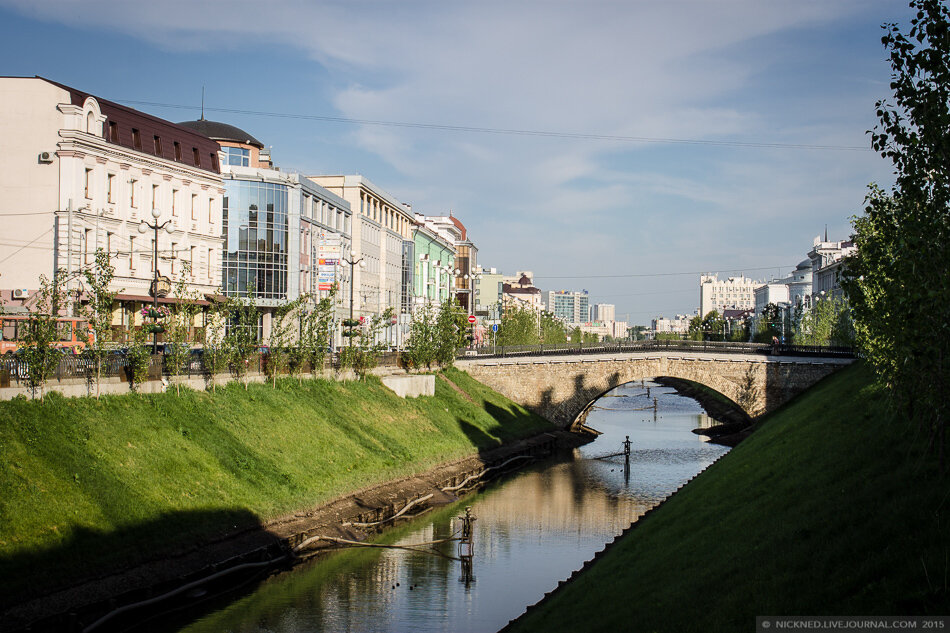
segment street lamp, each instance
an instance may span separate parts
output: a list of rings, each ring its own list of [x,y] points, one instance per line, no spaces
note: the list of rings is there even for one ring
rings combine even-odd
[[[355,268],[358,264],[361,269],[366,269],[366,263],[361,256],[358,260],[356,250],[351,250],[349,254],[350,259],[343,258],[343,261],[351,267],[350,282],[350,295],[349,318],[343,323],[349,330],[344,334],[348,339],[348,345],[352,347],[352,339],[354,335],[354,327],[359,323],[354,320],[354,300],[355,278]]]
[[[158,231],[164,229],[168,234],[172,233],[174,229],[169,219],[159,225],[158,220],[161,214],[159,209],[153,207],[151,214],[154,219],[154,223],[149,223],[145,220],[141,221],[138,227],[138,232],[144,234],[150,229],[154,231],[153,246],[153,281],[152,292],[153,300],[152,305],[153,309],[157,314],[158,302],[158,286],[159,282],[158,267]],[[153,327],[153,354],[157,354],[157,340],[158,330],[157,325]]]

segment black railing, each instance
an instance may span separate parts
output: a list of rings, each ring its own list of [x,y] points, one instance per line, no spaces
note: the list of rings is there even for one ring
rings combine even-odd
[[[503,358],[523,356],[609,354],[615,353],[661,351],[676,351],[712,353],[780,355],[797,356],[833,357],[853,358],[855,355],[852,347],[781,345],[723,341],[661,340],[641,341],[602,343],[572,343],[513,346],[500,346],[484,345],[473,349],[468,348],[460,352],[459,358],[477,357],[482,358]]]
[[[50,378],[50,382],[76,379],[95,380],[96,371],[94,359],[86,355],[64,355]],[[0,386],[14,385],[19,386],[26,384],[28,377],[27,363],[23,358],[12,355],[0,356]],[[129,381],[128,368],[128,359],[123,353],[108,354],[100,365],[98,374],[100,379],[118,378]],[[187,358],[177,376],[191,378],[210,377],[199,353],[194,353]],[[165,354],[152,355],[148,372],[148,379],[156,380],[163,376],[172,376]],[[264,373],[268,357],[266,353],[252,355],[250,359],[248,371],[253,374]],[[378,366],[387,367],[399,365],[399,352],[384,352],[378,356]],[[328,355],[324,362],[324,367],[339,368],[338,355]],[[231,371],[229,367],[224,367],[221,373],[227,373]],[[286,364],[282,373],[289,373]],[[305,369],[309,372],[309,366]]]

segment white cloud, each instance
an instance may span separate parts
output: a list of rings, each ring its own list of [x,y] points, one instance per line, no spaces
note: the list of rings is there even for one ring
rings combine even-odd
[[[868,95],[881,93],[880,77],[855,76],[832,64],[807,65],[819,53],[809,50],[802,61],[786,53],[814,46],[846,47],[835,30],[871,14],[875,24],[894,18],[889,0],[765,2],[758,0],[621,0],[597,2],[389,2],[277,0],[175,0],[144,2],[117,0],[0,0],[0,4],[32,17],[93,30],[106,29],[134,36],[164,50],[230,51],[239,67],[243,55],[272,56],[275,64],[292,55],[318,61],[330,78],[319,88],[338,115],[353,119],[639,137],[854,146],[867,141],[862,134],[873,122]],[[391,167],[387,179],[365,174],[419,210],[439,214],[453,207],[481,246],[484,264],[537,270],[648,268],[653,271],[718,261],[733,262],[772,258],[808,249],[799,234],[816,230],[832,215],[841,226],[869,180],[887,176],[874,158],[861,153],[747,149],[592,140],[362,125],[342,134],[357,152]],[[787,90],[775,73],[778,66],[796,68],[799,91]],[[276,156],[292,154],[300,162],[306,150],[277,147]],[[280,86],[274,85],[272,111],[282,111]],[[595,263],[563,257],[566,251],[600,259]],[[808,89],[810,73],[827,88]],[[160,91],[155,100],[175,99]]]

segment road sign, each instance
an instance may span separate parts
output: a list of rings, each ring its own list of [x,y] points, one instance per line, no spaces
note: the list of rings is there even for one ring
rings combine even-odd
[[[493,332],[497,332],[499,328],[498,324],[492,324],[492,330]]]
[[[470,315],[468,318],[468,322],[473,324],[476,322],[476,318],[474,315]]]

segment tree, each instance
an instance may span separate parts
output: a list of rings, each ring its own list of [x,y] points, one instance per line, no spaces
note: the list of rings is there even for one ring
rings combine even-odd
[[[137,329],[132,328],[131,337],[126,354],[127,370],[129,374],[131,391],[136,391],[147,380],[152,358],[152,347],[149,341],[150,333],[144,326]]]
[[[535,345],[539,344],[538,319],[538,313],[534,310],[516,303],[505,304],[497,335],[497,344],[502,346],[523,345]]]
[[[547,311],[542,311],[540,317],[541,339],[541,343],[548,345],[566,343],[567,341],[567,333],[564,324],[551,313]]]
[[[60,308],[65,303],[67,294],[64,272],[60,271],[50,280],[44,274],[40,276],[40,290],[31,300],[33,304],[26,322],[26,332],[22,339],[22,355],[26,366],[28,383],[34,393],[39,389],[41,398],[45,396],[43,389],[46,383],[56,370],[62,359],[62,353],[55,346],[62,338],[61,333],[62,323],[57,320]]]
[[[703,340],[703,320],[701,316],[697,315],[690,319],[688,327],[688,340],[700,341]]]
[[[314,303],[308,300],[304,303],[300,315],[300,332],[297,346],[290,351],[290,364],[292,372],[302,372],[303,364],[309,364],[311,375],[315,375],[323,366],[324,360],[330,345],[330,336],[333,313],[333,303],[336,289],[334,287],[327,296]]]
[[[110,290],[114,277],[114,267],[110,264],[109,254],[101,249],[97,249],[92,267],[83,273],[87,290],[87,302],[83,310],[84,316],[89,324],[88,335],[84,352],[85,356],[92,360],[92,368],[95,378],[97,401],[100,396],[101,368],[111,350],[109,344],[112,339],[112,328],[113,306],[117,291]]]
[[[451,366],[454,361],[459,350],[466,346],[468,341],[466,337],[469,329],[467,315],[455,299],[450,298],[443,301],[436,316],[434,349],[436,361],[442,366]]]
[[[802,312],[801,317],[796,321],[795,332],[795,338],[796,344],[807,345],[834,345],[847,346],[853,344],[853,330],[850,326],[850,312],[846,301],[837,297],[824,300],[816,300],[811,310]]]
[[[194,320],[201,308],[198,302],[199,297],[197,292],[190,290],[186,281],[191,272],[190,262],[183,262],[180,275],[175,284],[174,292],[177,302],[173,304],[166,319],[164,339],[167,343],[164,356],[165,371],[175,379],[183,373],[186,364],[190,362],[194,328]],[[180,395],[180,380],[175,380],[176,393]]]
[[[293,341],[299,318],[299,310],[307,297],[299,297],[292,301],[278,306],[272,316],[271,329],[265,360],[265,372],[275,388],[278,375],[283,371],[289,359],[290,351],[298,341]]]
[[[412,368],[431,367],[436,361],[436,315],[430,303],[424,303],[412,316],[409,335],[402,357],[405,363]]]
[[[717,310],[713,310],[706,314],[701,323],[703,334],[703,340],[712,341],[722,341],[725,337],[725,321]]]
[[[773,338],[781,340],[784,330],[782,309],[775,304],[770,302],[763,309],[759,317],[754,338],[755,342],[772,344]]]
[[[225,342],[225,334],[230,317],[230,303],[214,303],[205,314],[205,328],[204,341],[201,358],[202,366],[206,374],[206,380],[211,382],[212,391],[216,391],[216,376],[226,367],[228,360],[227,348]]]
[[[879,122],[871,132],[872,147],[894,164],[896,181],[889,195],[874,185],[869,189],[863,216],[853,219],[856,253],[845,261],[842,283],[850,303],[858,344],[906,416],[917,421],[926,432],[943,468],[945,461],[945,441],[949,401],[946,397],[950,364],[950,310],[946,301],[950,285],[950,86],[950,11],[941,0],[913,0],[909,6],[917,11],[906,34],[895,24],[886,25],[882,42],[889,53],[894,104],[882,98],[876,105]]]
[[[348,345],[341,350],[340,357],[340,368],[351,368],[360,379],[364,378],[366,373],[377,365],[379,354],[388,347],[387,343],[379,340],[379,334],[384,327],[390,324],[395,312],[392,307],[388,307],[382,314],[372,316],[366,324],[365,320],[363,329],[357,337],[358,341],[357,345]]]
[[[229,321],[224,339],[224,349],[233,372],[244,383],[245,391],[248,387],[248,379],[250,360],[257,350],[258,342],[258,328],[260,315],[251,296],[245,297],[240,297],[230,300],[228,308]]]

